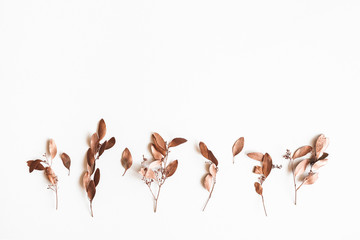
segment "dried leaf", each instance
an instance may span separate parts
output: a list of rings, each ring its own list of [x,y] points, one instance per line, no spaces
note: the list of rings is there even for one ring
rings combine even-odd
[[[312,169],[314,171],[316,171],[321,167],[327,164],[328,160],[329,159],[321,159],[323,160],[319,160],[313,164]]]
[[[323,154],[329,144],[329,140],[330,139],[326,138],[322,133],[318,138],[316,142],[315,149],[316,155],[316,159],[319,159]]]
[[[88,186],[90,181],[90,172],[88,171],[86,171],[83,177],[83,185],[86,190]]]
[[[115,145],[116,141],[114,137],[113,137],[111,138],[110,138],[107,142],[105,150],[107,150],[111,148]]]
[[[213,184],[213,176],[211,174],[207,174],[205,178],[204,177],[204,181],[203,183],[206,190],[210,192]]]
[[[261,174],[259,175],[263,174],[262,169],[262,167],[260,166],[254,166],[253,171],[253,173],[257,174]]]
[[[272,169],[272,160],[269,154],[267,153],[266,153],[263,158],[262,167],[262,171],[264,176],[267,177],[270,173]]]
[[[171,177],[175,172],[178,166],[178,160],[175,160],[171,162],[165,169],[165,176],[167,177]]]
[[[175,147],[186,142],[187,142],[187,140],[183,138],[174,138],[169,144],[169,148],[171,147]]]
[[[61,156],[62,161],[64,166],[69,170],[69,175],[70,173],[71,160],[70,158],[66,153],[62,153]]]
[[[256,182],[254,183],[255,191],[260,195],[262,195],[263,189],[260,183]]]
[[[234,144],[232,148],[233,157],[234,157],[242,151],[244,146],[244,137],[240,137]]]
[[[57,147],[53,139],[50,139],[49,142],[49,150],[51,158],[52,159],[54,159],[57,153]]]
[[[157,150],[154,144],[151,144],[151,150],[153,157],[155,160],[159,160],[163,159],[163,155]]]
[[[38,159],[36,160],[31,160],[27,162],[29,167],[29,171],[30,173],[34,170],[45,170],[45,167],[41,164],[42,160]]]
[[[101,143],[101,146],[99,150],[98,156],[100,157],[104,152],[106,150],[107,142],[108,141],[104,141],[102,145]]]
[[[153,170],[149,169],[146,170],[145,178],[149,179],[153,179],[156,180],[156,176]]]
[[[304,183],[306,185],[310,185],[316,182],[318,178],[318,173],[309,173],[309,174],[306,178],[305,176]]]
[[[106,134],[106,125],[104,120],[102,118],[99,123],[98,130],[98,134],[99,140],[102,140]]]
[[[310,159],[304,159],[306,160],[302,160],[296,167],[294,171],[294,176],[297,176],[303,174],[305,172],[306,168],[310,161]]]
[[[96,193],[96,187],[94,181],[95,180],[91,180],[88,185],[87,190],[88,197],[90,201],[92,201]]]
[[[209,153],[209,151],[205,143],[201,142],[199,144],[200,151],[203,156],[209,160],[210,160],[209,155],[208,151]]]
[[[257,152],[251,152],[253,153],[248,153],[247,155],[248,157],[261,162],[263,160],[264,154]]]
[[[155,169],[161,166],[161,162],[162,164],[161,160],[157,160],[152,162],[151,162],[149,166],[150,169]]]
[[[98,135],[99,134],[95,133],[91,136],[90,145],[90,147],[95,154],[98,151],[99,141]]]
[[[95,188],[98,184],[100,179],[100,170],[101,169],[97,168],[94,175],[94,180]]]
[[[209,150],[208,153],[210,159],[208,160],[210,160],[217,166],[218,165],[218,161],[214,155],[213,155],[212,151]]]
[[[213,162],[209,167],[209,171],[212,176],[215,177],[216,177],[217,172],[217,168],[215,164]]]
[[[45,173],[51,183],[51,184],[55,185],[56,184],[58,180],[57,181],[57,177],[51,167],[46,167],[45,169]]]
[[[324,152],[323,155],[317,160],[322,160],[328,157],[329,154]]]
[[[125,148],[122,154],[121,162],[122,166],[126,169],[125,170],[123,174],[123,176],[124,176],[127,170],[132,166],[132,162],[133,162],[132,156],[128,148]]]
[[[292,159],[296,159],[302,157],[306,155],[312,151],[312,147],[310,146],[304,146],[299,148],[298,148],[294,153],[292,157]]]
[[[156,147],[156,149],[164,155],[166,155],[166,144],[162,137],[157,133],[153,133],[152,135],[153,141]]]
[[[94,153],[93,153],[91,148],[89,148],[87,152],[87,160],[88,166],[92,168],[94,166],[95,162],[95,158]]]

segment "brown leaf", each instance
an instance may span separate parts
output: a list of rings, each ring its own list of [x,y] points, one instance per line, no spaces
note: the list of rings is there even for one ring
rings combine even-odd
[[[253,153],[248,153],[247,155],[248,157],[261,162],[263,160],[264,154],[257,152],[251,152]]]
[[[253,171],[253,173],[257,174],[261,174],[259,175],[263,174],[262,169],[262,167],[258,166],[254,166]]]
[[[104,152],[106,150],[107,142],[108,141],[104,141],[102,145],[101,143],[101,146],[99,150],[98,156],[100,157]]]
[[[214,155],[213,155],[212,151],[209,150],[208,153],[210,159],[208,160],[210,160],[217,166],[218,165],[218,161]]]
[[[205,178],[204,177],[204,181],[203,184],[206,190],[210,192],[213,184],[213,176],[211,174],[207,174]]]
[[[98,126],[98,134],[99,140],[102,140],[106,134],[106,125],[104,120],[102,119],[101,119]]]
[[[153,170],[151,169],[147,169],[146,171],[145,178],[149,179],[153,179],[156,180],[156,176]]]
[[[98,184],[100,179],[100,170],[101,169],[97,168],[94,175],[94,180],[95,188]]]
[[[69,174],[70,176],[70,171],[71,161],[70,157],[65,153],[62,153],[61,156],[62,161],[64,166],[69,170]]]
[[[240,137],[234,144],[232,148],[233,157],[234,157],[242,151],[244,146],[244,137]]]
[[[263,189],[261,185],[259,184],[261,183],[256,182],[254,183],[255,191],[260,195],[262,195]]]
[[[165,169],[165,176],[168,177],[172,176],[175,172],[177,168],[178,164],[178,160],[175,160],[171,162]]]
[[[110,138],[107,142],[105,150],[107,150],[111,148],[115,145],[116,141],[114,137],[113,137],[111,138]]]
[[[210,160],[209,155],[208,151],[209,153],[209,151],[205,143],[201,142],[199,144],[200,151],[203,156],[209,160]]]
[[[330,139],[326,138],[322,133],[318,138],[315,145],[316,159],[319,159],[323,154],[329,144],[329,140]]]
[[[41,164],[42,160],[38,159],[36,160],[31,160],[27,162],[29,167],[29,171],[30,173],[34,170],[45,170],[45,167]]]
[[[169,144],[169,148],[171,147],[175,147],[186,142],[187,142],[187,140],[183,138],[174,138]]]
[[[126,172],[132,165],[133,161],[132,156],[128,148],[125,148],[122,154],[121,163],[124,168],[125,168],[125,170],[123,174],[123,176],[124,176]]]
[[[51,158],[52,159],[54,159],[55,155],[56,157],[57,151],[57,147],[53,139],[50,139],[49,142],[49,150]]]
[[[99,144],[99,140],[98,135],[99,134],[95,133],[91,136],[90,145],[90,147],[95,154],[98,150]]]
[[[159,160],[163,159],[163,155],[157,150],[154,144],[151,144],[151,150],[153,157],[155,160]]]
[[[322,160],[328,157],[329,154],[324,152],[323,155],[317,160]]]
[[[312,151],[312,147],[310,146],[304,146],[299,148],[298,148],[294,153],[292,157],[292,159],[296,159],[302,157],[306,155]]]
[[[92,201],[96,193],[96,187],[94,181],[95,180],[91,180],[88,185],[87,190],[88,197],[90,201]]]
[[[83,180],[83,185],[86,190],[88,186],[90,181],[90,175],[89,171],[87,171],[84,173]]]
[[[161,162],[162,164],[161,160],[156,160],[152,162],[151,162],[149,166],[150,169],[155,169],[161,166]]]
[[[297,176],[303,174],[305,172],[306,168],[310,161],[310,159],[304,159],[306,160],[302,160],[296,167],[294,171],[294,176]]]
[[[45,173],[51,183],[51,184],[55,185],[56,184],[58,180],[57,177],[51,167],[46,167],[45,169]]]
[[[327,164],[328,160],[329,159],[321,159],[323,160],[318,160],[314,165],[313,163],[312,169],[313,171],[317,171],[319,168]]]
[[[316,182],[318,178],[318,173],[309,173],[309,174],[306,178],[305,176],[304,183],[306,185],[310,185]]]
[[[160,150],[166,151],[167,147],[166,149],[166,144],[162,137],[157,133],[153,133],[152,136],[154,144],[155,142],[156,147],[160,147],[161,148],[157,150],[161,151]]]
[[[270,173],[272,169],[272,160],[269,154],[267,153],[266,152],[263,158],[262,165],[262,171],[264,176],[267,177]]]
[[[209,167],[209,171],[212,176],[215,177],[216,177],[217,172],[217,168],[215,164],[213,162]]]
[[[93,167],[95,163],[95,158],[94,153],[93,153],[91,148],[89,148],[87,152],[87,162],[90,167]]]

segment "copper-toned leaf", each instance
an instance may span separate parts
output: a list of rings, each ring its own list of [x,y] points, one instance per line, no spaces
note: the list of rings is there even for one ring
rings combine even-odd
[[[329,154],[324,152],[323,155],[317,160],[322,160],[328,157]]]
[[[209,167],[209,171],[212,176],[215,177],[217,173],[217,168],[215,164],[213,162]]]
[[[175,160],[171,162],[165,169],[165,176],[168,177],[172,176],[175,172],[177,168],[178,164],[178,160]]]
[[[90,147],[95,154],[98,150],[99,144],[99,138],[97,133],[94,133],[91,137],[90,143]]]
[[[101,143],[101,146],[99,150],[98,156],[100,157],[104,152],[106,150],[107,142],[108,141],[104,141],[102,145]]]
[[[269,154],[267,153],[266,153],[263,158],[262,165],[262,171],[264,176],[267,177],[270,173],[272,169],[272,160]]]
[[[128,148],[125,148],[122,154],[121,162],[122,166],[126,169],[125,170],[123,174],[123,176],[124,176],[126,172],[132,165],[133,159],[132,161],[132,156]]]
[[[153,157],[155,160],[160,160],[164,157],[163,156],[156,148],[154,144],[150,144],[152,145],[150,146]]]
[[[98,126],[98,134],[99,140],[102,140],[106,134],[106,125],[104,120],[102,119],[101,119]]]
[[[314,163],[316,164],[313,164],[312,169],[314,171],[316,171],[321,167],[327,164],[328,160],[329,159],[321,159],[323,160],[319,160]]]
[[[167,151],[166,144],[162,137],[157,133],[153,133],[152,135],[152,139],[156,149],[163,155],[165,156]]]
[[[49,142],[49,150],[51,158],[52,159],[54,159],[57,153],[57,147],[53,139],[50,139]]]
[[[69,170],[69,175],[70,173],[71,160],[70,158],[66,153],[62,153],[61,156],[62,161],[64,166]]]
[[[45,173],[51,183],[54,185],[56,184],[58,180],[57,177],[54,172],[52,168],[50,167],[46,167],[45,169]]]
[[[213,184],[213,176],[211,174],[207,174],[205,178],[204,177],[204,181],[203,184],[206,190],[210,192]]]
[[[87,171],[84,173],[83,180],[83,186],[86,190],[90,181],[90,175],[89,171]]]
[[[232,148],[233,157],[234,157],[242,151],[244,146],[244,137],[240,137],[234,144]]]
[[[209,160],[210,160],[209,155],[208,151],[209,153],[209,151],[205,143],[201,142],[199,144],[200,151],[203,156]]]
[[[105,151],[106,150],[107,150],[111,148],[115,145],[116,141],[114,137],[110,138],[107,142]]]
[[[42,160],[38,159],[36,160],[34,160],[28,161],[29,170],[30,174],[33,170],[45,170],[45,167],[41,164]]]
[[[100,170],[101,169],[97,168],[94,175],[94,180],[95,188],[97,186],[100,180]]]
[[[187,140],[183,138],[175,138],[169,143],[169,147],[175,147],[186,142],[187,142]]]
[[[262,167],[258,166],[254,166],[253,171],[253,173],[257,174],[261,174],[259,175],[263,174],[262,169]]]
[[[96,193],[96,187],[94,181],[95,180],[91,180],[88,185],[87,190],[88,197],[90,201],[92,201]]]
[[[306,155],[312,151],[312,147],[310,146],[304,146],[299,148],[298,148],[294,153],[292,157],[292,159],[296,159],[302,157]]]
[[[329,144],[329,139],[327,138],[322,134],[321,134],[316,141],[315,149],[316,155],[316,159],[319,159],[323,154]]]
[[[261,162],[263,160],[264,154],[257,152],[251,152],[253,153],[248,153],[247,155],[248,157]]]
[[[306,168],[310,161],[309,159],[304,159],[306,160],[302,160],[296,167],[294,171],[294,176],[297,176],[303,174],[305,172]]]
[[[210,159],[208,160],[210,160],[217,166],[218,165],[218,161],[212,152],[212,151],[209,150],[208,153]]]
[[[150,179],[154,179],[155,181],[156,177],[156,176],[153,170],[151,169],[147,169],[145,174],[145,178]]]
[[[306,178],[305,176],[304,183],[306,185],[310,185],[316,182],[318,178],[318,173],[309,173],[309,174]]]
[[[256,182],[254,183],[255,191],[260,195],[262,195],[263,189],[260,183]]]
[[[90,167],[93,167],[95,163],[95,158],[94,153],[93,153],[91,148],[89,148],[87,152],[87,162]]]
[[[161,160],[156,160],[152,162],[151,162],[149,166],[150,169],[155,169],[161,166],[162,163]]]

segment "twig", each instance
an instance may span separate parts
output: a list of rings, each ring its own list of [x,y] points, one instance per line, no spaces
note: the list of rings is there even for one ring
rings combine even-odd
[[[267,214],[265,206],[264,199],[263,195],[261,195],[262,197],[262,201],[265,214],[267,217]]]
[[[204,206],[203,211],[204,211],[212,195],[212,193],[214,189],[216,182],[215,180],[213,184],[213,185],[208,198]]]

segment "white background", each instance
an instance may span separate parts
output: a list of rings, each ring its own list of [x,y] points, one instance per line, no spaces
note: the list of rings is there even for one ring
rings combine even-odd
[[[357,239],[360,232],[358,225],[359,207],[359,118],[360,36],[360,1],[237,1],[187,1],[88,1],[10,1],[0,0],[1,161],[0,174],[0,239],[101,239],[283,239],[336,238]],[[188,142],[172,152],[170,158],[179,160],[178,171],[164,185],[159,201],[158,212],[153,214],[151,195],[137,173],[142,155],[149,156],[148,144],[153,131],[159,132],[167,140],[177,137],[188,138]],[[293,150],[312,141],[321,132],[330,138],[329,164],[321,169],[318,182],[299,191],[298,206],[293,205],[292,177],[282,156],[287,148]],[[80,177],[84,169],[84,159],[88,146],[87,140],[101,118],[105,119],[108,129],[107,138],[115,136],[118,144],[102,156],[98,163],[102,175],[94,201],[94,218],[90,217],[87,197],[80,184]],[[60,152],[67,152],[73,161],[70,178],[59,157],[54,161],[54,168],[59,177],[59,210],[55,211],[55,194],[46,189],[47,181],[41,172],[28,173],[27,160],[39,158],[46,150],[46,140],[54,138]],[[263,186],[269,218],[264,216],[260,197],[255,193],[253,183],[257,177],[250,171],[256,162],[244,156],[249,151],[269,152],[274,162],[284,166],[282,170],[274,170]],[[220,168],[214,193],[205,212],[201,211],[208,194],[199,182],[205,173],[204,159],[197,150],[198,141],[204,141],[218,158]],[[121,153],[128,146],[134,158],[133,168],[122,178]],[[239,136],[245,136],[245,148],[232,165],[231,147]]]

